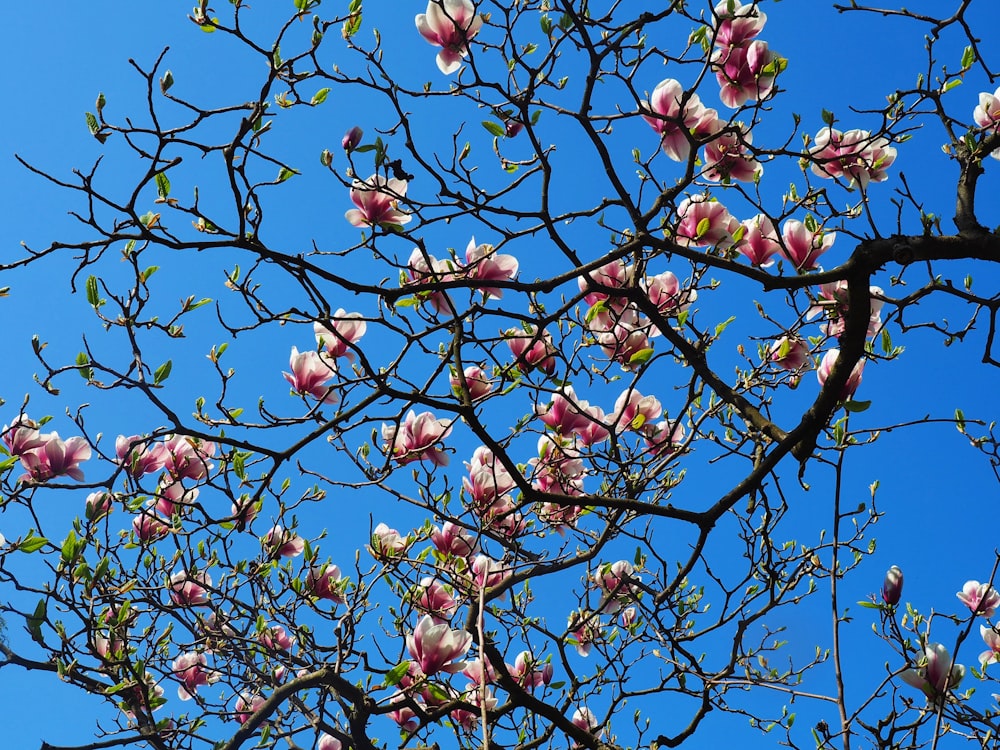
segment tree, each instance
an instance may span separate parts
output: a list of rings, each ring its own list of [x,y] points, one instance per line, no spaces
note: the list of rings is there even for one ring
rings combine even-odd
[[[893,567],[863,613],[880,638],[873,665],[852,663],[846,598],[877,587],[850,577],[873,551],[877,481],[860,507],[846,461],[889,430],[934,420],[965,435],[996,472],[999,456],[992,425],[961,412],[927,420],[933,399],[898,418],[865,393],[870,370],[908,359],[893,338],[931,332],[949,345],[969,338],[992,367],[996,293],[974,287],[971,270],[993,283],[1000,242],[974,204],[980,179],[1000,145],[998,92],[971,98],[962,81],[996,82],[977,30],[979,4],[954,1],[947,15],[837,5],[858,24],[908,22],[926,34],[927,70],[876,108],[792,114],[783,82],[791,62],[767,45],[768,17],[785,9],[727,0],[715,5],[675,2],[648,9],[625,3],[431,1],[412,25],[372,1],[330,11],[315,0],[297,0],[289,17],[265,34],[257,11],[236,0],[226,14],[198,4],[191,23],[255,69],[254,98],[204,102],[203,81],[173,77],[169,53],[134,65],[145,87],[146,111],[118,114],[102,93],[86,121],[105,158],[70,177],[23,162],[73,195],[83,236],[32,249],[4,269],[73,257],[70,284],[98,321],[75,358],[34,338],[41,390],[63,401],[82,382],[89,403],[43,419],[28,398],[6,418],[3,493],[8,537],[0,550],[9,637],[1,666],[48,673],[110,705],[87,748],[378,747],[400,745],[620,748],[675,745],[746,722],[794,747],[927,746],[958,736],[996,747],[996,705],[968,690],[959,649],[979,625],[987,647],[974,676],[992,681],[986,666],[1000,654],[992,579],[967,582],[955,601],[903,606],[901,569]],[[904,175],[903,164],[923,162],[930,128],[956,170],[954,233]],[[353,118],[337,148],[312,151],[312,175],[300,159],[335,107]],[[797,606],[831,624],[781,635]],[[284,394],[269,355],[291,349]],[[114,160],[134,170],[130,182],[103,177]],[[70,522],[50,511],[61,499],[81,512]],[[947,322],[939,299],[959,305],[964,322]]]

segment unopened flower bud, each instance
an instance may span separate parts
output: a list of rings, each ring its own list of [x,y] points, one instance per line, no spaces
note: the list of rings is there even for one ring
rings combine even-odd
[[[342,148],[349,153],[352,151],[359,145],[363,135],[363,131],[359,126],[354,126],[346,132],[342,140]]]
[[[328,167],[332,164],[333,154],[329,150],[325,149],[321,152],[320,161],[322,165]]]
[[[899,567],[894,565],[886,573],[882,588],[882,597],[885,603],[893,606],[897,605],[900,600],[903,586],[903,573]]]

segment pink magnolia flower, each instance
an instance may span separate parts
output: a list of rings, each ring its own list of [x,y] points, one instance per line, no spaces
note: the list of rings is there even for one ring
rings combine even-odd
[[[326,733],[321,733],[317,741],[316,750],[342,750],[342,744],[340,740]]]
[[[493,588],[499,585],[509,578],[513,571],[501,562],[492,559],[484,555],[477,555],[474,559],[471,566],[472,580],[477,590]]]
[[[397,227],[409,223],[413,217],[398,209],[398,201],[406,195],[407,181],[393,178],[388,179],[382,175],[376,174],[363,181],[355,179],[350,192],[350,198],[357,208],[347,210],[344,218],[355,227],[372,226],[386,226]]]
[[[463,375],[470,402],[475,402],[487,396],[494,388],[493,384],[487,373],[480,366],[470,366],[463,369]],[[453,369],[449,382],[452,390],[460,399],[463,392],[462,381]]]
[[[412,593],[413,606],[419,611],[432,617],[437,622],[442,622],[447,620],[457,611],[458,603],[453,595],[451,588],[430,577],[424,577]]]
[[[496,462],[493,452],[484,446],[480,446],[475,450],[471,461],[465,463],[470,475],[463,479],[463,489],[475,511],[480,514],[493,505],[504,495],[514,489],[516,485],[514,479],[503,465]]]
[[[578,398],[571,386],[564,386],[561,391],[554,393],[550,404],[543,406],[535,405],[535,411],[541,421],[560,435],[567,436],[573,434],[580,435],[586,445],[608,438],[608,430],[603,426],[604,416],[603,411]]]
[[[674,161],[684,162],[689,160],[692,142],[702,140],[718,131],[721,127],[717,110],[704,107],[697,93],[686,94],[682,85],[676,79],[665,79],[658,84],[651,95],[647,110],[648,114],[642,114],[643,119],[661,136],[661,146],[665,154]]]
[[[327,564],[320,567],[312,568],[307,575],[306,587],[313,596],[339,603],[343,603],[347,580],[342,578],[341,571],[337,565]]]
[[[985,129],[988,134],[996,133],[1000,125],[1000,87],[992,94],[985,92],[979,93],[979,103],[975,108],[973,114],[974,120],[978,126]],[[1000,159],[1000,149],[995,149],[989,155],[996,159]]]
[[[739,46],[751,41],[759,34],[766,22],[767,17],[757,6],[756,2],[746,5],[738,0],[721,0],[714,8],[713,13],[717,22],[714,40],[715,45],[720,47]]]
[[[385,560],[403,555],[412,543],[410,536],[403,536],[395,529],[390,528],[384,523],[379,523],[373,531],[368,549],[376,559]]]
[[[231,504],[231,513],[236,522],[244,527],[253,521],[261,509],[262,501],[255,502],[246,496],[241,496],[239,500]]]
[[[384,450],[400,463],[405,464],[425,459],[438,466],[446,466],[449,462],[449,457],[439,443],[451,433],[451,426],[448,420],[436,418],[431,412],[424,412],[417,416],[411,408],[402,424],[383,424],[381,429]]]
[[[515,359],[515,363],[522,372],[527,372],[537,367],[549,375],[553,374],[556,368],[556,350],[550,334],[546,331],[539,332],[534,326],[526,325],[526,328],[513,328],[506,331],[503,335]]]
[[[686,433],[684,426],[679,422],[661,421],[646,432],[645,443],[652,453],[659,456],[669,456],[679,450],[683,445]]]
[[[412,700],[402,693],[398,693],[390,700],[390,704],[398,707],[387,714],[390,719],[397,723],[402,731],[413,732],[417,730],[419,726],[419,721],[414,711],[409,705],[405,705],[403,701]]]
[[[169,523],[156,515],[151,509],[143,509],[133,520],[133,530],[140,543],[144,544],[160,540],[170,534],[173,530]]]
[[[720,90],[720,98],[725,105],[731,108],[741,107],[748,100],[764,100],[770,95],[776,75],[782,66],[782,62],[778,55],[769,49],[767,43],[759,40],[755,40],[745,44],[723,48],[717,48],[712,57],[712,64]]]
[[[411,656],[419,665],[424,674],[430,676],[442,671],[453,673],[461,672],[466,663],[453,661],[465,655],[472,643],[472,634],[462,630],[452,630],[446,623],[436,623],[432,617],[425,615],[418,623],[413,634],[406,637],[406,646]]]
[[[363,130],[358,126],[354,126],[345,133],[342,139],[342,148],[349,153],[355,149],[360,143],[363,136]]]
[[[493,245],[487,244],[476,245],[474,236],[466,248],[466,256],[465,277],[483,282],[487,285],[476,287],[486,295],[498,299],[502,298],[503,291],[501,288],[489,286],[489,282],[512,280],[517,274],[519,265],[517,259],[511,255],[497,253]]]
[[[436,549],[444,555],[466,558],[472,555],[478,549],[478,544],[468,531],[450,522],[445,522],[442,528],[434,527],[431,534],[431,539]]]
[[[575,642],[576,650],[581,657],[587,657],[592,649],[592,645],[601,634],[600,623],[595,613],[582,610],[578,610],[570,615],[568,627]]]
[[[461,277],[464,269],[454,260],[450,258],[440,260],[419,247],[415,247],[408,260],[407,269],[407,276],[404,285],[433,285],[454,280]],[[416,295],[417,299],[429,302],[435,312],[453,315],[457,314],[454,304],[446,292],[435,287],[428,290],[418,291]]]
[[[265,648],[271,650],[276,650],[290,651],[295,643],[282,625],[276,625],[268,628],[259,634],[258,639]]]
[[[901,673],[901,678],[908,684],[921,690],[930,700],[937,700],[948,690],[953,690],[959,685],[965,674],[965,666],[953,664],[950,654],[942,644],[936,643],[928,643],[925,648],[925,654],[921,665],[916,669],[908,669]]]
[[[172,664],[172,671],[174,675],[181,683],[178,687],[178,697],[183,701],[190,700],[195,694],[199,686],[207,686],[219,678],[208,670],[205,653],[188,652],[179,656]]]
[[[185,515],[194,505],[200,493],[198,488],[185,488],[180,481],[171,481],[165,474],[157,488],[155,507],[156,511],[166,517],[176,515]]]
[[[462,674],[470,679],[470,689],[478,686],[494,684],[497,679],[496,671],[491,663],[480,658],[467,662]]]
[[[209,590],[212,585],[212,580],[206,572],[201,572],[190,576],[186,570],[182,570],[170,576],[169,591],[170,597],[175,605],[184,607],[208,604],[209,598]]]
[[[864,190],[870,182],[881,182],[887,179],[886,169],[895,161],[897,151],[884,136],[872,136],[869,131],[855,129],[843,133],[831,127],[826,127],[817,134],[809,154],[812,159],[811,171],[818,176],[826,178],[846,177],[850,186],[857,184]]]
[[[2,432],[2,439],[12,456],[19,456],[27,451],[44,445],[46,441],[39,433],[39,424],[22,414],[9,425],[4,425]]]
[[[576,496],[584,495],[583,484],[586,471],[575,441],[546,434],[539,437],[537,456],[529,460],[528,465],[531,470],[530,477],[534,488],[542,492]]]
[[[812,270],[817,267],[817,258],[831,248],[836,238],[836,232],[826,232],[820,228],[810,229],[802,222],[790,218],[785,223],[782,229],[783,248],[780,253],[791,262],[798,271]],[[814,222],[809,226],[815,226]]]
[[[839,396],[840,401],[849,400],[854,394],[862,381],[862,375],[866,360],[862,358],[854,367],[848,379]],[[838,358],[840,353],[839,349],[830,349],[823,357],[817,370],[817,376],[820,386],[824,385]]]
[[[292,372],[282,372],[283,376],[289,383],[295,392],[304,395],[309,395],[323,403],[334,404],[338,402],[339,397],[335,390],[327,384],[336,376],[336,362],[328,355],[311,350],[300,353],[294,345],[291,349],[289,365]]]
[[[734,218],[722,204],[703,195],[698,195],[683,200],[677,209],[678,223],[674,233],[676,242],[681,245],[698,247],[715,246],[726,248],[733,244],[733,234],[739,226],[739,222]]]
[[[630,306],[620,310],[603,310],[590,318],[588,325],[603,353],[611,360],[619,363],[624,371],[635,371],[648,361],[653,352],[650,336],[659,335],[659,331],[645,319],[641,317],[636,309]]]
[[[355,344],[366,334],[367,324],[362,318],[361,314],[356,312],[348,313],[341,307],[331,317],[329,326],[319,321],[315,322],[313,327],[318,346],[331,358],[344,357],[350,362],[354,362],[354,353],[351,345]]]
[[[646,432],[653,427],[652,421],[662,416],[662,406],[659,400],[652,396],[643,396],[637,389],[631,388],[622,392],[617,399],[611,420],[620,432],[629,429]]]
[[[979,661],[984,669],[987,664],[1000,662],[1000,635],[992,628],[981,624],[980,629],[981,635],[988,649],[979,655]]]
[[[887,604],[894,606],[898,604],[901,598],[903,586],[903,572],[899,567],[894,565],[889,568],[885,576],[881,593],[883,601]]]
[[[601,726],[595,715],[585,706],[581,706],[575,710],[572,719],[572,723],[579,728],[592,734]]]
[[[649,299],[657,308],[661,314],[668,317],[675,316],[689,309],[691,305],[699,297],[696,290],[682,287],[676,275],[668,270],[657,275],[645,277],[641,284]],[[658,330],[655,335],[660,335]]]
[[[263,705],[265,701],[262,695],[256,694],[241,693],[236,702],[234,720],[241,724],[244,724],[251,719],[253,714],[257,712]]]
[[[91,447],[83,437],[72,437],[64,442],[56,432],[38,435],[43,443],[35,447],[22,451],[18,456],[22,465],[27,471],[21,478],[22,481],[42,482],[55,477],[67,475],[81,482],[85,478],[79,467],[81,462],[89,459],[92,454]]]
[[[708,180],[725,183],[731,180],[743,182],[755,182],[763,172],[763,167],[748,147],[752,142],[752,134],[739,127],[722,133],[707,144],[704,153],[706,166],[703,175]]]
[[[988,618],[993,616],[1000,605],[1000,593],[988,583],[981,583],[975,580],[969,580],[964,585],[962,590],[955,595],[969,608],[972,613]]]
[[[113,510],[113,494],[106,492],[94,492],[87,495],[85,502],[85,516],[88,521],[94,522],[108,515]]]
[[[468,42],[476,36],[484,23],[471,0],[429,0],[426,13],[416,15],[415,21],[418,31],[430,44],[443,48],[436,56],[437,66],[442,73],[448,75],[458,70],[462,61],[468,54]]]
[[[550,683],[554,672],[551,660],[543,663],[536,659],[530,651],[522,651],[517,655],[513,668],[507,669],[511,676],[525,689],[530,690]]]
[[[292,531],[283,529],[281,525],[275,525],[261,540],[263,548],[273,557],[286,557],[290,558],[298,556],[304,551],[305,543],[304,539]]]
[[[120,435],[116,440],[116,455],[125,471],[136,480],[146,474],[157,472],[163,468],[166,458],[166,451],[162,443],[150,443],[148,438],[134,435],[128,437]]]
[[[621,260],[617,259],[578,277],[578,286],[581,293],[585,293],[584,300],[590,307],[600,302],[605,302],[608,309],[619,310],[623,308],[625,303],[624,299],[615,297],[613,290],[627,288],[632,282],[634,268]]]
[[[208,473],[215,467],[209,460],[215,456],[217,447],[214,442],[183,435],[172,435],[163,443],[165,454],[164,468],[176,479],[188,478],[194,480],[200,480],[206,477]]]
[[[817,302],[807,310],[807,319],[811,319],[821,314],[825,315],[826,321],[822,326],[823,333],[831,337],[838,337],[845,331],[845,320],[848,310],[848,286],[845,280],[820,285]],[[866,337],[872,337],[882,329],[881,311],[885,303],[879,297],[885,293],[879,286],[869,286],[870,300],[870,315]]]
[[[796,371],[804,369],[812,363],[809,357],[809,346],[807,342],[801,339],[788,336],[781,336],[770,348],[769,360],[785,370]]]
[[[102,635],[94,635],[92,651],[97,656],[104,662],[113,663],[122,659],[125,646],[124,641],[118,638],[112,640]]]
[[[637,617],[637,611],[635,607],[627,607],[621,611],[619,621],[623,628],[631,628],[636,621]]]
[[[614,614],[621,610],[624,605],[635,599],[638,589],[632,582],[639,581],[634,568],[628,561],[621,560],[614,563],[602,565],[592,576],[592,580],[601,592],[604,603],[600,612],[607,614]]]
[[[734,249],[746,258],[753,265],[768,267],[774,264],[772,257],[781,252],[781,245],[772,220],[763,214],[759,214],[741,223],[744,229],[743,235],[739,242],[735,245]]]

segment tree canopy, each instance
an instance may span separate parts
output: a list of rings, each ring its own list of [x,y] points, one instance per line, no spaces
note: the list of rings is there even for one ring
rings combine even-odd
[[[19,155],[27,184],[59,188],[75,224],[1,259],[14,295],[69,291],[60,322],[11,334],[31,339],[36,382],[5,384],[0,474],[0,612],[6,624],[0,669],[38,673],[73,686],[91,708],[66,747],[166,749],[456,747],[625,749],[734,740],[800,748],[1000,746],[994,663],[1000,660],[996,553],[960,490],[935,514],[909,521],[900,482],[931,485],[961,459],[926,445],[951,441],[995,481],[1000,460],[992,413],[1000,248],[990,191],[1000,153],[1000,100],[988,2],[949,0],[911,9],[834,4],[807,31],[814,54],[796,60],[769,36],[791,3],[431,0],[414,18],[391,2],[201,3],[189,15],[190,46],[134,55],[129,96],[107,88],[84,118],[98,156],[70,165]],[[872,59],[838,60],[837,29],[871,38]],[[878,68],[895,44],[909,48],[905,81]],[[956,597],[916,580],[909,570],[939,569]],[[948,550],[961,542],[980,568]],[[863,87],[844,71],[870,71]],[[890,537],[891,559],[875,542]]]

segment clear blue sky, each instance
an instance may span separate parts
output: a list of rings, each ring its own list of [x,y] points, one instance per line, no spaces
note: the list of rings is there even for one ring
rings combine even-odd
[[[0,199],[5,210],[0,250],[3,263],[19,256],[21,240],[33,248],[84,236],[66,212],[79,206],[71,196],[30,174],[13,160],[14,151],[46,171],[66,176],[72,168],[88,169],[103,149],[87,132],[83,115],[103,90],[109,117],[119,118],[142,105],[141,83],[127,59],[147,68],[168,45],[167,66],[188,95],[194,80],[207,102],[232,103],[243,88],[251,92],[259,72],[226,52],[217,38],[199,31],[185,17],[191,3],[54,2],[40,11],[7,4],[0,11],[7,49],[5,115],[0,121]],[[996,483],[987,464],[948,426],[920,426],[883,435],[875,445],[854,452],[847,474],[848,497],[862,503],[872,480],[881,480],[880,508],[888,513],[877,528],[878,552],[846,586],[841,598],[850,604],[877,590],[885,569],[894,563],[906,570],[907,595],[922,607],[958,611],[953,595],[967,578],[988,579],[996,546],[983,507],[996,501]],[[761,144],[768,133],[788,132],[792,111],[801,115],[807,132],[820,130],[822,107],[836,112],[844,128],[875,128],[878,122],[849,110],[880,107],[886,93],[912,84],[925,61],[921,28],[912,22],[887,23],[868,16],[838,16],[819,0],[807,2],[764,3],[769,19],[764,38],[790,62],[778,82],[789,92],[780,99],[754,141]],[[39,369],[31,354],[30,336],[37,333],[56,359],[71,360],[85,331],[105,346],[84,299],[69,296],[70,257],[63,257],[1,279],[13,292],[0,302],[6,324],[7,360],[0,376],[0,396],[7,401],[0,422],[10,421],[27,392],[31,394],[30,414],[57,414],[92,399],[91,428],[110,437],[156,428],[133,402],[111,403],[66,377],[60,397],[45,396],[30,378]],[[985,331],[981,325],[964,344],[945,348],[939,337],[919,332],[897,339],[907,350],[898,361],[866,369],[861,396],[874,404],[856,423],[878,427],[926,417],[949,418],[959,406],[969,415],[989,419],[997,414],[997,374],[978,365]],[[276,241],[304,248],[313,236],[329,242],[347,229],[340,216],[350,205],[343,191],[329,193],[329,182],[311,181],[320,170],[316,155],[323,146],[335,151],[347,126],[377,119],[364,103],[340,99],[337,91],[287,149],[294,166],[303,168],[302,185],[287,192],[288,225]],[[114,718],[107,708],[50,679],[0,670],[0,702],[9,721],[5,743],[12,748],[35,748],[42,741],[71,745],[88,741],[95,716]],[[929,210],[947,218],[953,214],[955,168],[939,151],[945,137],[931,125],[901,147],[889,182],[872,189],[874,203],[887,228],[895,225],[891,199],[901,169]],[[411,19],[424,3],[368,3],[367,17],[388,37],[387,66],[402,65],[418,78],[438,80],[431,49],[418,38]],[[259,393],[278,404],[288,391],[280,377],[290,346],[309,347],[309,335],[302,329],[275,334],[272,347],[241,354],[244,373],[255,367],[260,375],[240,382],[250,408]],[[200,258],[194,268],[163,268],[171,297],[221,295],[221,266]],[[878,671],[893,656],[870,633],[873,614],[856,608],[848,633],[857,654],[852,673],[865,686],[864,669]],[[367,498],[360,511],[337,505],[338,527],[358,534],[338,555],[349,561],[370,523],[389,519],[395,508]],[[805,536],[816,535],[809,504],[829,508],[828,473],[814,467],[805,477],[813,489],[794,498]],[[828,638],[826,631],[809,640],[818,613],[803,608],[799,621],[788,621],[789,637],[801,654]],[[965,84],[949,94],[969,119],[980,91],[994,89],[974,70]],[[193,364],[172,384],[178,403],[189,407],[205,373]],[[67,507],[69,495],[62,493],[48,509],[54,529],[66,528],[78,509]],[[129,165],[109,159],[103,173],[108,185],[134,177]],[[9,539],[24,533],[26,518],[0,514],[0,531]],[[990,162],[980,193],[988,197],[1000,191],[1000,164]],[[771,747],[774,742],[733,722],[745,747]],[[290,12],[291,1],[261,0],[257,14],[264,29],[274,7]],[[192,317],[190,351],[204,353],[214,340],[200,334]],[[982,199],[980,218],[988,225],[1000,224],[997,207]],[[19,647],[29,643],[20,623],[8,622],[8,638]],[[686,491],[711,493],[719,484],[707,475]],[[728,309],[728,299],[701,301],[707,311]],[[968,269],[956,266],[945,275],[959,286]],[[810,373],[801,385],[803,403],[816,389]],[[453,460],[455,482],[472,445]],[[441,116],[441,135],[446,139],[458,124]],[[737,314],[754,315],[749,299],[735,302]],[[940,1],[908,4],[914,10],[940,8]],[[999,280],[977,272],[976,289]],[[978,643],[963,651],[964,662],[971,665]],[[836,258],[845,258],[850,248],[844,237]],[[476,112],[467,127],[477,129],[483,116]],[[200,165],[188,163],[186,175],[196,175]],[[329,527],[328,515],[311,519]],[[951,50],[957,68],[961,47]],[[72,425],[57,415],[63,430]],[[735,326],[731,346],[739,343]]]

